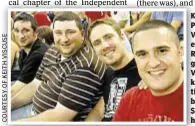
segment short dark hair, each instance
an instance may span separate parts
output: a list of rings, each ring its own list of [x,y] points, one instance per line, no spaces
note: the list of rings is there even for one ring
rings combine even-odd
[[[173,37],[177,38],[176,39],[176,46],[179,46],[179,39],[175,29],[171,26],[172,25],[164,21],[160,20],[152,20],[150,21],[149,21],[138,27],[135,32],[132,39],[132,46],[133,46],[135,35],[136,37],[136,34],[142,31],[148,30],[151,29],[162,28],[166,28],[171,31],[172,31],[174,35]]]
[[[20,12],[19,15],[18,13],[14,19],[14,23],[17,21],[30,21],[31,22],[31,26],[34,31],[36,31],[36,30],[38,26],[37,27],[37,22],[36,21],[32,15],[25,12]]]
[[[54,43],[53,32],[50,28],[49,26],[42,26],[38,27],[36,31],[37,31],[39,39],[40,38],[41,39],[45,39],[45,44],[46,42],[49,46],[53,44]]]
[[[88,39],[90,42],[90,35],[92,31],[93,28],[101,24],[103,24],[110,25],[117,33],[121,38],[121,30],[117,22],[111,18],[105,18],[103,19],[99,19],[93,22],[90,26],[88,32]]]
[[[56,15],[53,20],[53,27],[54,29],[55,21],[64,21],[68,20],[69,21],[73,20],[77,23],[76,24],[80,31],[82,31],[82,22],[79,16],[76,14],[70,11],[63,11],[65,12],[61,12]]]

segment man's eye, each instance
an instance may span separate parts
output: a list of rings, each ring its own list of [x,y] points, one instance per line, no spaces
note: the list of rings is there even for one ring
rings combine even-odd
[[[105,38],[107,40],[112,38],[112,35],[106,35]]]
[[[138,55],[137,56],[142,58],[142,57],[146,56],[146,52],[140,52],[136,54]]]
[[[63,33],[59,31],[55,31],[57,32],[53,32],[57,35],[61,35]]]
[[[70,30],[66,32],[67,35],[71,35],[75,33],[77,31]]]
[[[164,54],[169,50],[165,49],[160,49],[159,52],[160,54]]]
[[[100,41],[95,41],[94,40],[93,45],[95,45],[95,46],[100,44]]]
[[[23,32],[26,32],[24,33],[31,31],[28,29],[24,29]]]
[[[18,29],[14,29],[14,32],[18,33],[20,31]]]

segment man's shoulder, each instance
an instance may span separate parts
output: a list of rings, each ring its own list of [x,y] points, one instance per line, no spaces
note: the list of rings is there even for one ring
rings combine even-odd
[[[90,46],[86,45],[84,46],[83,46],[77,54],[78,55],[75,55],[72,59],[72,60],[77,67],[78,69],[82,69],[85,70],[90,71],[101,80],[103,79],[105,71],[106,71],[106,67],[104,63],[100,60],[94,51]]]
[[[48,65],[51,64],[55,64],[60,62],[61,60],[61,54],[57,49],[56,47],[52,47],[48,48],[48,49],[45,53],[44,58],[43,56],[44,63]]]
[[[60,54],[60,53],[57,49],[56,47],[51,47],[47,49],[46,54],[50,54],[55,56]]]
[[[144,97],[149,95],[150,94],[150,90],[149,89],[143,90],[145,89],[140,90],[137,86],[135,87],[133,87],[126,91],[124,95],[124,97],[128,99],[133,99],[131,98],[138,100],[142,99]]]
[[[36,40],[34,45],[33,45],[32,49],[31,49],[33,54],[37,54],[44,55],[47,50],[48,50],[48,46],[44,43],[43,44],[40,40]]]
[[[83,58],[89,61],[94,58],[94,53],[95,53],[93,49],[88,45],[83,45],[77,54],[78,55],[74,55],[77,56],[82,59]],[[96,58],[96,55],[95,56]]]
[[[108,78],[114,75],[115,71],[110,67],[107,67],[107,68],[105,72],[105,77],[109,77]]]
[[[75,60],[79,59],[82,63],[83,65],[83,67],[89,68],[96,72],[98,71],[98,72],[105,69],[106,68],[105,64],[101,61],[94,51],[91,46],[87,45],[83,46],[81,50],[80,50],[78,54],[77,52],[76,58],[74,57]]]

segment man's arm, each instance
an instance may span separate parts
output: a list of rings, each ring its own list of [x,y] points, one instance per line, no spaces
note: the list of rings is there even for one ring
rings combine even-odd
[[[151,12],[145,12],[143,16],[134,24],[130,26],[125,27],[124,30],[126,32],[131,32],[135,31],[137,27],[138,27],[144,23],[150,20]]]
[[[42,55],[38,53],[34,53],[32,58],[28,59],[28,60],[25,64],[22,70],[21,71],[19,76],[15,84],[13,84],[13,86],[11,88],[11,95],[12,97],[16,95],[16,93],[18,93],[21,89],[25,87],[25,85],[29,83],[33,80],[35,76],[39,66],[42,60],[43,55]]]
[[[26,84],[20,81],[17,81],[12,85],[11,90],[11,97],[13,97],[23,88],[24,88]]]
[[[45,67],[47,66],[43,65],[48,63],[44,60],[42,62],[42,55],[38,53],[36,53],[32,55],[34,55],[34,58],[31,58],[25,65],[22,71],[18,80],[12,87],[11,90],[11,105],[12,109],[15,109],[24,105],[28,104],[32,102],[32,98],[37,88],[41,82],[41,77]],[[30,75],[30,79],[31,78],[35,76],[35,73],[36,75],[36,77],[31,81],[28,79],[26,81],[26,78],[29,78]],[[38,69],[37,74],[36,72],[35,69]],[[41,65],[39,66],[40,62],[41,62]],[[39,69],[37,68],[38,67],[40,68]]]
[[[16,57],[17,53],[19,50],[18,46],[12,41],[11,42],[11,67],[13,65],[15,57]]]
[[[129,20],[120,20],[118,24],[119,24],[120,28],[124,28],[128,21]]]
[[[172,28],[173,26],[176,31],[176,33],[182,24],[182,21],[178,20],[172,20],[171,24],[172,26]]]
[[[29,59],[28,60],[23,67],[17,80],[16,83],[15,82],[11,88],[11,97],[15,96],[21,89],[25,87],[25,85],[26,85],[31,82],[32,82],[35,77],[37,71],[42,60],[43,56],[43,55],[38,53],[34,53],[33,55],[34,56]]]
[[[183,20],[183,12],[172,12],[173,14],[173,18],[171,23],[170,23],[174,28],[176,31],[177,33],[178,31],[178,29],[182,26]]]
[[[41,83],[41,81],[35,78],[31,83],[27,84],[18,92],[13,96],[11,98],[11,108],[14,109],[15,109],[28,104],[32,102],[32,99],[34,94],[38,87]]]
[[[52,122],[58,121],[56,122],[63,121],[72,121],[75,116],[76,116],[78,112],[75,111],[68,108],[64,106],[58,102],[56,107],[54,109],[50,109],[44,112],[33,117],[28,118],[19,120],[17,121],[28,122],[45,122],[43,121]]]
[[[101,121],[103,119],[104,115],[104,100],[102,96],[96,105],[93,109],[89,114],[85,120],[86,121]]]

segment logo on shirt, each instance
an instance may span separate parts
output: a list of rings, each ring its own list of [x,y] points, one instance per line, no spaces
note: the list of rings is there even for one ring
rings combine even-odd
[[[123,94],[124,94],[124,91],[125,93],[128,78],[124,77],[122,78],[114,78],[111,83],[110,86],[110,92],[109,96],[108,103],[106,106],[105,112],[105,116],[106,118],[110,118],[113,117],[113,116],[118,105],[119,104]]]
[[[138,119],[138,121],[142,121],[151,122],[174,122],[174,120],[172,118],[165,115],[158,115],[148,114],[148,116],[142,119]]]

